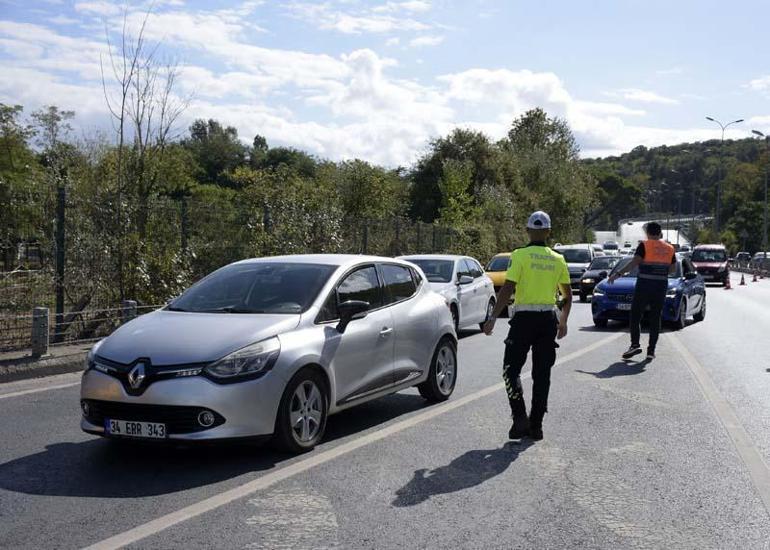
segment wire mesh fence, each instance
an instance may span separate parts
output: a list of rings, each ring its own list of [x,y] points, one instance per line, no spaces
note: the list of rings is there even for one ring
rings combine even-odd
[[[411,253],[451,251],[457,232],[451,228],[399,218],[371,220],[345,217],[332,207],[327,212],[293,203],[272,204],[219,199],[117,197],[107,193],[69,195],[62,189],[13,197],[0,203],[0,351],[28,347],[32,308],[50,308],[50,343],[56,345],[94,339],[109,333],[120,323],[119,304],[126,299],[136,300],[141,310],[154,308],[153,304],[165,303],[201,277],[224,265],[243,258],[302,253],[348,253],[392,256]]]

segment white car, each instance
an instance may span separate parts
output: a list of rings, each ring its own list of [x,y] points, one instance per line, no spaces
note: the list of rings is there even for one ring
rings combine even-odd
[[[482,326],[491,315],[494,308],[496,298],[492,281],[487,277],[480,263],[473,258],[465,256],[429,254],[406,256],[398,258],[412,263],[421,268],[434,291],[443,296],[449,307],[457,330],[475,325]]]

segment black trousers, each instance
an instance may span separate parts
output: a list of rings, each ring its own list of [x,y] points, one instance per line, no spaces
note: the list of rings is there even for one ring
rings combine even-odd
[[[665,302],[666,286],[659,289],[654,289],[650,290],[636,288],[634,295],[632,305],[630,322],[631,342],[632,346],[640,346],[641,323],[642,317],[649,306],[648,322],[649,320],[649,348],[654,351],[658,340],[661,327],[662,310]]]
[[[511,320],[504,356],[503,377],[513,417],[527,415],[520,375],[530,350],[532,350],[532,370],[533,388],[531,413],[533,417],[542,418],[547,409],[551,370],[555,362],[558,345],[556,341],[558,322],[555,312],[517,312]]]

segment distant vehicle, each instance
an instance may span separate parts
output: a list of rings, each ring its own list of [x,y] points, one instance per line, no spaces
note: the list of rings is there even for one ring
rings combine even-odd
[[[593,248],[595,256],[601,256],[605,255],[605,252],[603,246],[598,244],[594,244],[590,246]]]
[[[220,439],[274,437],[281,447],[296,453],[311,450],[323,437],[328,415],[414,385],[429,401],[445,401],[453,392],[457,375],[456,337],[450,314],[443,299],[430,289],[419,269],[406,262],[383,257],[348,255],[299,255],[245,260],[225,266],[196,283],[166,307],[126,323],[91,349],[81,381],[82,431],[110,438],[190,442]]]
[[[752,255],[749,252],[743,251],[738,253],[735,257],[735,264],[739,267],[747,267],[750,263],[752,259]]]
[[[492,282],[485,274],[479,262],[473,258],[464,256],[430,254],[403,256],[398,259],[415,264],[422,269],[432,289],[443,297],[449,307],[456,330],[475,325],[481,327],[491,316],[495,303],[496,296]]]
[[[592,245],[586,244],[575,244],[573,245],[565,245],[553,248],[553,250],[562,255],[567,263],[570,277],[571,285],[573,289],[579,289],[581,279],[584,273],[588,268],[592,260],[597,256]]]
[[[493,282],[495,293],[499,292],[505,281],[505,275],[510,266],[511,260],[511,252],[496,254],[488,263],[485,269],[487,277]]]
[[[707,244],[695,246],[690,259],[697,270],[705,282],[717,282],[726,287],[730,274],[729,268],[728,255],[725,246],[717,244]]]
[[[770,260],[770,251],[765,252],[759,252],[755,253],[750,263],[750,268],[755,269],[770,269],[770,264],[768,263]]]
[[[581,302],[586,302],[588,297],[593,294],[594,287],[600,282],[607,277],[609,271],[621,260],[621,256],[602,256],[594,259],[589,266],[587,270],[582,276],[579,289],[579,297]]]
[[[603,248],[605,251],[612,250],[616,251],[619,250],[619,244],[615,241],[607,241],[603,243]]]
[[[668,287],[661,319],[672,324],[677,329],[685,328],[687,319],[691,316],[697,321],[704,320],[706,313],[706,289],[703,279],[690,261],[677,259],[675,272],[669,275]],[[594,324],[598,327],[606,327],[609,320],[629,321],[630,313],[638,272],[638,268],[610,284],[605,279],[595,287],[591,306]],[[632,259],[626,258],[616,264],[610,275],[625,267]]]
[[[691,252],[692,248],[688,245],[684,245],[684,244],[679,247],[679,252],[683,252],[683,253],[687,252]]]

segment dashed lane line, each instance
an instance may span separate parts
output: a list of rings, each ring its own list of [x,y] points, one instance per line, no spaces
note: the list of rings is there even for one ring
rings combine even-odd
[[[126,531],[89,546],[86,550],[102,550],[120,548],[154,535],[178,524],[238,500],[339,457],[457,409],[505,388],[503,383],[498,383],[457,399],[452,400],[406,419],[323,452],[314,453],[307,458],[275,470],[256,479],[234,488],[215,495]],[[615,333],[581,349],[562,357],[556,362],[557,366],[573,360],[605,346],[625,333]],[[526,373],[522,378],[529,378],[530,374]]]
[[[681,341],[678,337],[672,334],[671,339],[674,346],[683,358],[700,389],[731,438],[735,448],[748,471],[750,477],[767,511],[770,516],[770,468],[759,451],[727,400],[722,395],[705,369]]]

